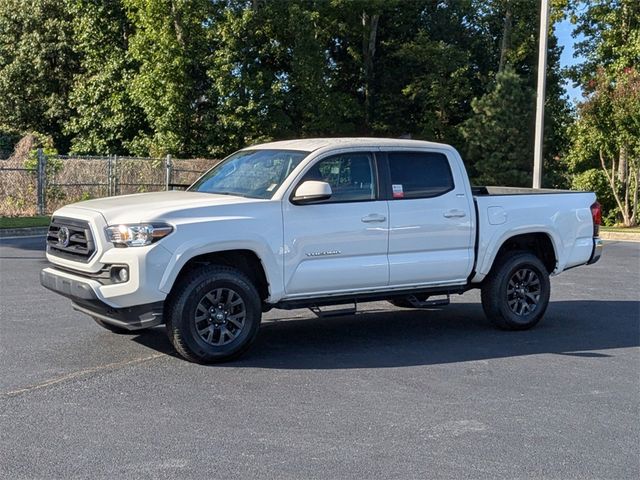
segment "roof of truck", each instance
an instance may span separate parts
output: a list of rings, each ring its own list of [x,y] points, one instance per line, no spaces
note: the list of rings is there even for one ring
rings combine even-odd
[[[364,137],[340,137],[338,138],[317,138],[286,140],[260,144],[246,147],[246,149],[272,149],[295,150],[306,151],[310,152],[321,148],[330,147],[342,148],[357,147],[378,147],[382,146],[397,147],[419,147],[436,148],[449,147],[448,145],[437,143],[417,140],[386,138]]]

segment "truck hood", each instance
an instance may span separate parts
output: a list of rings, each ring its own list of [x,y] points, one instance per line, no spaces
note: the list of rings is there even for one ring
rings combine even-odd
[[[100,213],[109,225],[128,223],[139,223],[163,219],[170,220],[175,213],[196,208],[229,205],[233,204],[257,202],[263,200],[234,196],[185,191],[169,191],[137,194],[103,198],[84,201],[69,205],[69,207],[89,210]],[[58,211],[54,215],[64,216],[64,207]]]

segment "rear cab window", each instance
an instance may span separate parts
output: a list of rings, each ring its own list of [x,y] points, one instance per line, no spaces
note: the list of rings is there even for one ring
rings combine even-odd
[[[451,169],[448,159],[445,154],[434,152],[387,152],[391,186],[391,197],[396,200],[405,199],[430,198],[439,196],[453,190],[455,186]]]

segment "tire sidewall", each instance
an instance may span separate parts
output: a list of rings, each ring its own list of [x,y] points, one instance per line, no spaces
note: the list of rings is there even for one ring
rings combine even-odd
[[[259,328],[261,315],[261,306],[258,294],[254,287],[240,276],[236,276],[229,272],[217,272],[212,275],[204,272],[189,284],[176,303],[172,316],[170,328],[177,329],[180,333],[181,338],[187,348],[199,361],[204,362],[220,361],[228,359],[243,352],[254,340]],[[234,290],[244,300],[246,311],[245,324],[239,336],[226,345],[216,346],[206,343],[197,333],[194,318],[197,306],[204,295],[215,288],[228,288]]]
[[[537,323],[544,314],[548,305],[550,296],[550,284],[549,275],[541,261],[535,256],[528,254],[521,254],[513,257],[504,264],[501,270],[496,292],[499,296],[499,309],[501,315],[511,328],[522,329],[529,328]],[[517,270],[528,268],[534,271],[540,280],[541,291],[538,303],[534,311],[525,316],[520,316],[514,313],[508,305],[507,296],[507,291],[508,283]]]

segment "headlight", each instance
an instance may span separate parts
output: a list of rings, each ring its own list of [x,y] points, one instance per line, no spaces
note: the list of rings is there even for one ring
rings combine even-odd
[[[155,242],[168,235],[173,231],[173,227],[166,224],[155,223],[153,224],[124,225],[111,226],[106,228],[106,238],[117,247],[130,247],[145,246]]]

